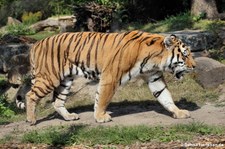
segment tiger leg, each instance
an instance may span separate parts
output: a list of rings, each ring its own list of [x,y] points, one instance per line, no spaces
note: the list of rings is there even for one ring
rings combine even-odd
[[[69,113],[65,107],[65,103],[67,98],[67,96],[69,93],[69,91],[72,85],[73,79],[72,77],[67,77],[62,81],[61,81],[60,85],[54,90],[53,97],[53,102],[52,104],[55,110],[66,120],[74,120],[79,119],[79,118],[78,114],[74,113]]]
[[[37,80],[39,81],[36,81],[36,83],[32,85],[31,90],[27,93],[25,99],[26,97],[26,110],[27,118],[27,122],[30,122],[32,126],[33,125],[36,123],[36,116],[35,114],[36,106],[40,100],[40,99],[44,97],[53,90],[48,87],[47,87],[45,83],[41,83],[43,82],[41,80]]]
[[[180,109],[174,104],[171,94],[167,88],[167,86],[164,80],[163,76],[161,72],[159,72],[149,78],[148,81],[148,85],[153,94],[157,99],[162,106],[168,111],[172,113],[174,118],[182,119],[183,118],[189,118],[190,116],[190,115],[189,111]]]
[[[113,95],[114,95],[116,87],[117,86],[113,84],[115,83],[104,83],[104,81],[100,80],[97,92],[96,91],[96,95],[94,107],[94,117],[96,121],[101,123],[106,122],[107,122],[111,121],[111,117],[107,112],[106,114],[106,109],[109,104],[111,100]]]

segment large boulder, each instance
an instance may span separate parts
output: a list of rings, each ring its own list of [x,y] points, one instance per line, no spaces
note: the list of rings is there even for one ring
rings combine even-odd
[[[12,57],[17,58],[22,56],[15,57],[17,56],[15,55],[26,54],[28,53],[30,48],[36,41],[37,40],[27,37],[23,36],[19,36],[7,34],[0,38],[0,72],[7,72],[13,65],[18,64],[19,65],[18,61],[14,62],[16,63],[14,64],[13,63]]]
[[[45,30],[47,28],[51,28],[51,30],[56,30],[54,29],[60,28],[60,32],[67,32],[75,30],[72,28],[74,28],[74,24],[76,21],[76,20],[75,16],[59,16],[61,17],[53,18],[49,18],[45,20],[43,20],[31,25],[30,28],[34,30],[36,31],[34,32],[37,32]]]
[[[197,64],[196,70],[195,68],[197,82],[198,82],[205,88],[213,88],[217,87],[221,84],[225,82],[225,65],[213,59],[206,57],[199,57],[195,59],[195,60]]]
[[[18,20],[14,18],[10,17],[8,17],[7,21],[7,25],[15,25],[20,24],[22,23]]]
[[[29,50],[32,45],[30,44],[31,45],[25,44],[11,44],[7,45],[4,45],[0,46],[0,72],[7,72],[11,66],[10,60],[13,56],[21,54],[25,54],[28,53]]]

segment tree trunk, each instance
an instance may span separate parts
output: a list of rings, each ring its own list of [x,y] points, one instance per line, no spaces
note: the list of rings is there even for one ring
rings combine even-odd
[[[206,14],[206,18],[209,19],[215,19],[219,18],[219,14],[217,9],[216,2],[215,0],[192,0],[191,7],[191,14],[197,16],[198,16],[204,13]]]

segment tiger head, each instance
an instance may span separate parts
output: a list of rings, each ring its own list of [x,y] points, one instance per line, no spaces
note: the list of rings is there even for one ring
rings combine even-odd
[[[196,64],[192,56],[192,54],[190,48],[184,44],[181,40],[174,35],[173,34],[164,38],[164,45],[167,51],[166,58],[166,64],[163,66],[165,71],[168,71],[172,73],[178,79],[182,79],[184,74],[184,73],[189,72],[195,68]]]

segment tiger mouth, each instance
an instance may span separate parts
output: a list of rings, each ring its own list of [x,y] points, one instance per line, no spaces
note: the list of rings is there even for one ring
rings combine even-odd
[[[183,71],[175,72],[175,77],[178,79],[182,79],[184,75],[185,71],[184,69]]]

